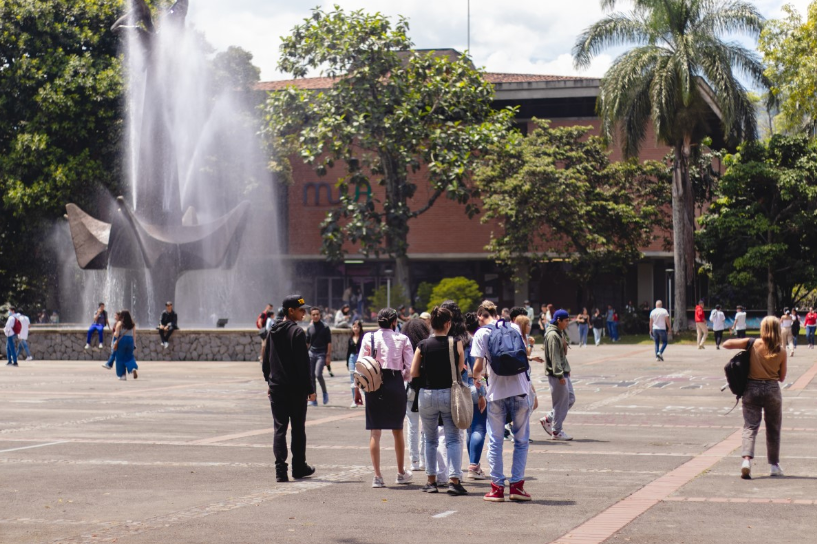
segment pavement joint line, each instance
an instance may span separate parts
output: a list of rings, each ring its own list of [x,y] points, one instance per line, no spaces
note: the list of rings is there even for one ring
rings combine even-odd
[[[65,441],[57,441],[53,442],[20,447],[2,450],[0,450],[0,453],[5,453],[17,451],[43,447],[60,444],[67,442]]]
[[[793,391],[804,390],[809,384],[817,375],[817,362],[802,375],[801,375],[789,389],[789,390]]]
[[[581,363],[575,366],[582,368],[584,367],[611,361],[640,354],[649,352],[653,350],[653,348],[646,348],[644,349],[636,350],[619,355],[613,356],[608,357],[586,363]]]
[[[277,498],[294,495],[309,491],[326,487],[336,483],[358,478],[372,471],[369,467],[360,466],[351,470],[335,473],[312,479],[274,485],[272,488],[239,497],[230,497],[224,500],[203,505],[193,506],[182,510],[151,517],[143,520],[115,522],[107,530],[95,531],[91,534],[82,534],[66,538],[60,537],[51,541],[52,543],[69,544],[86,544],[104,542],[115,542],[119,539],[157,529],[165,529],[175,524],[182,523],[249,506],[255,506]]]
[[[231,434],[191,441],[189,444],[194,445],[208,445],[235,439],[270,434],[274,432],[273,427]],[[312,420],[307,420],[306,427],[314,426],[326,423],[365,416],[365,414],[362,410],[357,412],[349,413]]]
[[[664,499],[671,495],[722,459],[728,456],[740,445],[742,432],[741,429],[731,434],[726,438],[703,453],[694,457],[680,466],[643,487],[552,542],[552,544],[570,544],[578,541],[595,544],[600,544]]]
[[[435,519],[440,519],[445,518],[457,512],[455,511],[447,511],[434,515],[430,516]]]
[[[813,505],[817,506],[817,500],[807,499],[775,498],[750,498],[728,497],[665,497],[661,502],[702,502],[725,503],[758,503],[781,504],[804,505]]]

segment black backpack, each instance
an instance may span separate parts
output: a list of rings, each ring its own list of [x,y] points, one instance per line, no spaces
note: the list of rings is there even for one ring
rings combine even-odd
[[[750,338],[746,349],[739,352],[725,365],[724,369],[729,389],[736,397],[736,405],[743,395],[747,387],[750,364],[750,355],[754,340]]]

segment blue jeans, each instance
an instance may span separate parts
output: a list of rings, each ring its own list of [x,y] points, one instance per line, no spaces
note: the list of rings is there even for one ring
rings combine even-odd
[[[473,417],[471,427],[467,430],[466,441],[469,454],[469,462],[477,466],[480,462],[486,436],[488,410],[481,413],[478,406],[475,402]]]
[[[578,324],[580,339],[579,345],[582,346],[587,345],[587,341],[589,328],[589,324]]]
[[[619,325],[618,322],[610,322],[611,334],[612,332],[611,337],[613,341],[618,341],[619,339],[619,334],[618,329]]]
[[[808,325],[804,328],[806,328],[806,334],[809,347],[814,345],[815,334],[815,331],[817,331],[817,326],[812,325]]]
[[[86,344],[90,344],[94,331],[98,332],[99,344],[103,344],[103,339],[104,325],[93,323],[88,330]]]
[[[489,436],[488,459],[490,467],[490,475],[493,483],[504,487],[506,478],[503,469],[503,462],[502,453],[504,438],[504,428],[507,416],[511,416],[512,422],[514,445],[510,483],[516,483],[523,480],[527,459],[530,430],[529,426],[530,412],[530,407],[527,395],[522,396],[516,396],[488,402],[487,415],[487,424]]]
[[[462,437],[460,431],[453,422],[450,403],[451,390],[447,388],[434,390],[424,389],[419,390],[419,412],[425,437],[425,448],[426,474],[430,476],[437,476],[438,420],[442,417],[445,434],[446,451],[448,462],[448,477],[460,479],[462,475]]]
[[[350,385],[353,402],[355,398],[355,388],[354,379],[355,365],[359,354],[352,354],[349,358],[347,365],[350,376]]]
[[[13,335],[8,337],[7,338],[7,344],[6,346],[8,363],[17,364],[17,354],[15,342],[17,335]]]
[[[323,374],[324,367],[326,366],[326,362],[327,354],[309,351],[309,357],[312,370],[312,387],[315,392],[317,392],[315,385],[316,378],[324,395],[327,393],[326,383]]]
[[[20,339],[19,342],[18,350],[17,351],[18,355],[21,355],[24,350],[27,356],[27,357],[31,357],[31,355],[27,340],[23,339]]]
[[[668,334],[666,330],[658,329],[652,329],[655,347],[655,351],[656,355],[663,354],[668,342]],[[659,342],[660,344],[660,350],[659,347]]]
[[[110,369],[114,364],[116,360],[116,352],[113,348],[113,346],[116,340],[116,336],[112,338],[111,347],[111,353],[106,364]]]

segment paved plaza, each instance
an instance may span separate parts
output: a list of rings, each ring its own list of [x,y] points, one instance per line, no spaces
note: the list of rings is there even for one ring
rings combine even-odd
[[[564,429],[576,438],[570,443],[551,442],[538,423],[533,423],[525,487],[534,498],[529,504],[489,503],[481,500],[490,483],[465,481],[470,496],[425,495],[419,491],[425,475],[416,473],[413,485],[394,486],[396,470],[390,437],[383,436],[386,489],[373,489],[362,409],[350,410],[349,378],[342,363],[333,364],[329,405],[308,409],[308,460],[318,467],[312,479],[280,484],[275,483],[270,410],[258,363],[142,362],[139,380],[119,381],[98,362],[22,361],[19,368],[0,368],[0,542],[239,543],[395,543],[400,542],[507,543],[691,543],[816,542],[817,523],[817,352],[800,348],[790,362],[785,392],[781,464],[787,477],[771,480],[765,460],[765,433],[760,431],[753,481],[739,479],[740,408],[725,416],[735,397],[719,390],[724,383],[722,367],[733,352],[670,345],[663,363],[656,363],[648,345],[616,345],[570,350],[577,401]],[[542,367],[533,363],[540,404],[537,421],[551,405]],[[506,467],[510,462],[511,443],[506,442]]]

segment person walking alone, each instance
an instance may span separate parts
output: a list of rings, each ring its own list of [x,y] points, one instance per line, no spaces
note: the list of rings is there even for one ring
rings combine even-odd
[[[8,317],[4,328],[4,332],[7,338],[6,346],[7,360],[6,366],[18,366],[18,360],[16,346],[16,339],[21,329],[21,325],[16,317],[16,310],[14,307],[10,307],[8,311]]]
[[[697,335],[697,344],[699,350],[705,349],[704,343],[705,344],[708,334],[706,319],[703,306],[705,301],[700,300],[699,301],[695,308],[695,320]]]
[[[484,497],[485,501],[501,502],[505,500],[505,480],[509,479],[510,487],[509,499],[513,501],[530,501],[532,496],[523,489],[529,444],[530,428],[529,429],[530,406],[527,396],[530,390],[529,380],[526,371],[509,377],[492,373],[491,368],[492,357],[488,345],[488,339],[496,327],[497,310],[494,303],[486,300],[482,302],[477,311],[477,317],[481,326],[473,338],[471,352],[475,359],[473,373],[475,382],[480,381],[487,372],[488,431],[489,435],[488,460],[490,467],[491,489]],[[507,479],[504,473],[502,452],[504,440],[505,423],[510,414],[512,421],[514,446],[512,460],[511,476]]]
[[[134,380],[138,378],[138,366],[135,359],[135,352],[136,348],[135,339],[135,330],[136,326],[128,310],[122,310],[118,313],[119,319],[116,324],[116,328],[113,333],[116,337],[112,349],[116,354],[115,361],[116,369],[116,373],[120,380],[126,380],[127,374],[131,374]]]
[[[578,325],[579,333],[579,347],[583,348],[587,346],[587,341],[589,329],[590,316],[586,307],[584,307],[581,313],[577,314],[576,321]]]
[[[815,333],[817,330],[817,312],[815,312],[813,307],[809,307],[809,310],[804,319],[804,324],[806,329],[806,333],[808,345],[808,349],[814,349]]]
[[[725,315],[721,310],[721,305],[717,305],[712,311],[709,318],[712,324],[715,342],[716,344],[716,349],[719,351],[722,340],[725,327]]]
[[[571,370],[567,358],[569,340],[565,331],[569,323],[569,314],[564,310],[559,310],[554,313],[554,318],[548,328],[545,340],[545,356],[546,370],[551,391],[552,411],[539,421],[547,433],[552,436],[552,440],[569,441],[574,439],[563,431],[563,424],[569,411],[575,403],[575,396],[571,378]]]
[[[306,463],[306,438],[305,427],[307,408],[307,401],[315,401],[315,383],[311,373],[311,364],[304,331],[299,324],[304,318],[306,312],[304,308],[305,302],[302,295],[289,295],[283,300],[284,319],[273,324],[265,344],[265,351],[262,362],[262,370],[264,378],[268,385],[268,394],[274,425],[273,451],[275,459],[276,482],[288,482],[287,445],[287,429],[291,426],[292,475],[296,480],[315,474],[315,468]]]
[[[30,361],[34,360],[31,354],[28,341],[30,326],[30,319],[18,310],[17,309],[15,316],[20,323],[19,343],[17,351],[19,357],[25,351],[27,357],[25,361]]]
[[[378,314],[377,319],[380,330],[364,334],[359,357],[371,356],[380,363],[382,371],[382,385],[377,391],[365,393],[366,429],[370,431],[370,454],[374,471],[373,488],[385,487],[381,469],[380,442],[383,429],[391,430],[393,434],[398,473],[396,479],[396,484],[409,484],[412,479],[412,473],[404,467],[405,447],[403,428],[406,415],[407,397],[405,382],[410,380],[410,371],[413,358],[412,346],[407,336],[396,331],[398,316],[393,308],[383,308]]]
[[[793,346],[794,350],[796,350],[798,345],[798,338],[800,330],[801,320],[796,308],[792,308],[792,327],[791,327]],[[792,356],[794,353],[792,351]]]
[[[656,303],[655,308],[650,314],[649,322],[650,336],[654,339],[655,347],[656,361],[664,361],[663,354],[668,342],[668,332],[670,328],[670,318],[667,310],[663,308],[662,301],[658,300]]]
[[[750,354],[749,378],[742,400],[744,422],[742,444],[742,452],[741,479],[751,479],[751,464],[754,457],[755,443],[761,420],[765,419],[766,429],[766,448],[767,460],[770,466],[770,477],[780,477],[784,475],[779,463],[782,419],[782,396],[780,384],[784,382],[787,374],[787,357],[780,338],[780,322],[775,316],[767,316],[761,322],[759,342],[752,339],[729,339],[724,344],[724,349],[748,349]]]
[[[792,328],[793,320],[789,309],[785,307],[782,318],[780,318],[781,336],[781,343],[784,349],[788,349],[789,358],[794,355],[794,350],[792,332]]]
[[[316,307],[311,307],[310,314],[312,322],[307,329],[306,334],[306,341],[308,345],[310,363],[312,367],[312,379],[317,381],[321,387],[323,404],[326,405],[329,401],[328,392],[323,374],[324,367],[327,365],[327,358],[331,359],[331,331],[329,327],[325,325],[321,319],[322,315],[321,310]],[[310,406],[317,406],[317,400],[310,401]],[[318,390],[313,386],[316,391]]]
[[[746,333],[747,323],[746,324],[747,315],[743,306],[738,305],[733,324],[730,330],[735,334],[737,338],[741,339],[746,337]]]
[[[593,329],[595,344],[598,347],[601,343],[605,325],[604,318],[601,312],[597,307],[594,311],[593,316],[591,320]]]

